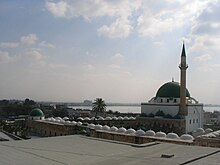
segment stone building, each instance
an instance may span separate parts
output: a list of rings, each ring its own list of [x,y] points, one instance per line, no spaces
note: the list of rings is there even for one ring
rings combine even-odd
[[[152,98],[149,102],[145,103],[141,103],[141,113],[145,114],[148,116],[157,116],[159,115],[168,118],[173,118],[177,119],[184,120],[185,125],[180,125],[183,127],[180,129],[187,133],[194,131],[198,128],[203,127],[203,104],[199,103],[197,100],[192,97],[191,96],[187,88],[186,87],[186,68],[187,70],[188,66],[186,63],[186,58],[185,47],[183,43],[183,46],[181,56],[181,62],[179,67],[180,69],[180,83],[176,82],[173,80],[162,85],[158,90],[155,97]],[[162,119],[157,121],[160,125],[165,122]]]
[[[44,120],[44,114],[42,110],[38,108],[34,108],[30,113],[28,119],[31,120]]]

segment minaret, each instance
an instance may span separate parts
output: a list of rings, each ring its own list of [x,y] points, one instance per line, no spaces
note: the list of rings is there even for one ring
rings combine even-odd
[[[181,62],[179,66],[180,70],[180,105],[178,114],[183,117],[187,115],[188,113],[188,111],[186,105],[186,70],[188,67],[188,65],[186,63],[186,56],[184,42],[183,45],[181,57]]]

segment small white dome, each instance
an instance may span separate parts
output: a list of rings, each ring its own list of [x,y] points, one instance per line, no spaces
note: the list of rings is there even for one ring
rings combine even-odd
[[[75,121],[70,122],[73,124],[71,125],[76,125],[78,123]]]
[[[78,117],[77,120],[79,120],[83,121],[84,119],[82,117]]]
[[[183,140],[190,140],[190,141],[194,140],[194,137],[188,134],[184,134],[180,136],[180,139]]]
[[[56,120],[64,120],[60,117],[55,117]]]
[[[98,120],[104,120],[104,118],[103,117],[99,117]]]
[[[71,124],[71,121],[65,121],[65,124]]]
[[[63,120],[69,120],[69,118],[68,117],[64,117]]]
[[[206,134],[207,137],[212,138],[216,138],[216,135],[212,133],[207,133],[209,134]]]
[[[106,117],[105,120],[112,120],[112,118],[110,117]]]
[[[196,132],[200,133],[204,133],[205,132],[203,128],[197,128]]]
[[[218,131],[213,132],[211,133],[215,135],[215,136],[219,136],[220,134],[220,132]]]
[[[84,120],[92,120],[88,117],[85,117]]]
[[[78,121],[80,122],[77,122],[77,125],[80,126],[82,125],[82,122]]]
[[[175,133],[168,133],[166,136],[166,138],[175,139],[179,139],[179,136]]]
[[[92,129],[93,128],[95,127],[95,124],[92,123],[87,126]]]
[[[118,118],[114,116],[113,118],[112,116],[112,120],[118,120]]]
[[[129,117],[125,116],[124,119],[125,120],[129,120]]]
[[[132,116],[128,119],[133,120],[137,119],[136,118]]]
[[[63,123],[67,122],[64,120],[59,121],[62,123]]]
[[[125,133],[127,131],[124,127],[120,127],[117,131],[119,133]]]
[[[101,128],[104,130],[109,131],[110,129],[110,127],[106,125]]]
[[[97,130],[102,130],[102,125],[98,124],[96,125],[95,125],[94,129]]]
[[[204,131],[207,133],[213,132],[214,131],[210,128],[208,128]]]
[[[145,136],[155,136],[155,132],[152,130],[148,130],[147,132],[146,130]]]
[[[138,136],[144,136],[145,135],[145,131],[144,131],[141,129],[140,129],[136,131],[135,135]]]
[[[124,118],[120,116],[119,115],[118,120],[123,120]]]
[[[56,121],[56,119],[52,117],[51,116],[51,121],[54,122]]]
[[[155,137],[166,137],[166,133],[159,131],[161,132],[156,132]]]
[[[118,128],[114,126],[113,125],[110,129],[110,131],[115,132],[119,131],[118,130]]]
[[[94,117],[89,118],[92,120],[96,120],[96,118]]]
[[[130,128],[124,133],[127,134],[135,134],[136,131],[134,129]]]

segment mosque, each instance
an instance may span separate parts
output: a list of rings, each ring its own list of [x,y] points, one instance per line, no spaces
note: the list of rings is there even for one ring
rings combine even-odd
[[[176,82],[173,80],[162,85],[158,90],[155,97],[152,98],[149,102],[145,103],[141,103],[141,113],[146,114],[144,115],[150,116],[152,115],[156,117],[160,115],[157,114],[162,114],[163,116],[167,116],[171,118],[177,119],[181,119],[185,120],[185,133],[193,132],[194,131],[198,128],[204,127],[203,126],[203,104],[199,103],[197,100],[192,97],[191,96],[189,91],[186,87],[186,71],[188,67],[186,63],[186,56],[185,47],[183,43],[183,46],[181,56],[181,61],[179,66],[180,70],[180,83]]]
[[[156,93],[156,96],[152,98],[149,102],[145,103],[141,103],[141,112],[145,116],[130,117],[126,116],[112,117],[109,116],[105,118],[100,117],[95,120],[91,118],[87,117],[83,118],[80,117],[75,120],[77,121],[68,121],[68,119],[59,117],[53,118],[53,117],[44,119],[44,115],[42,111],[38,108],[33,109],[30,114],[28,124],[29,129],[34,131],[43,136],[58,136],[74,134],[78,131],[78,126],[81,127],[84,123],[84,125],[93,124],[98,124],[98,129],[103,130],[102,126],[106,124],[109,128],[112,127],[122,128],[125,133],[127,129],[132,128],[138,130],[138,129],[147,130],[153,130],[160,133],[162,131],[165,133],[175,133],[181,135],[188,133],[192,134],[197,130],[203,128],[203,105],[191,96],[189,91],[186,87],[186,71],[188,67],[186,63],[186,55],[184,43],[183,45],[181,56],[181,61],[179,66],[180,70],[180,83],[172,81],[166,83],[160,87]]]

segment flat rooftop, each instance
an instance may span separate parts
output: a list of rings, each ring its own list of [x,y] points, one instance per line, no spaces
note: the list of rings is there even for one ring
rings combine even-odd
[[[14,139],[13,139],[1,131],[0,132],[0,142],[1,140],[4,141],[14,141]]]
[[[111,165],[117,164],[132,165],[144,165],[148,164],[157,165],[187,164],[194,165],[217,165],[220,161],[220,149],[216,148],[193,146],[180,145],[168,143],[150,143],[142,145],[137,145],[117,142],[77,135],[73,135],[69,136],[64,136],[44,138],[28,140],[0,142],[0,165],[22,165],[27,164],[36,165],[46,165],[50,164],[55,165]],[[162,154],[169,155],[175,155],[170,158],[165,158],[161,157]]]

